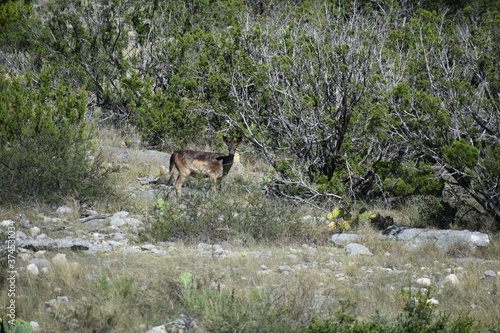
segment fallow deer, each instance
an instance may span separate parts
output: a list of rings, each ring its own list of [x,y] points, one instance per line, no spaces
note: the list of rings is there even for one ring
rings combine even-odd
[[[172,179],[172,173],[174,165],[179,174],[174,184],[177,196],[181,197],[181,189],[184,182],[190,174],[201,174],[210,177],[212,181],[212,191],[216,191],[217,184],[222,178],[228,174],[233,164],[235,152],[238,145],[243,139],[239,138],[235,141],[231,141],[225,135],[222,139],[229,149],[229,154],[225,155],[221,153],[215,153],[190,150],[179,150],[174,152],[171,156],[169,170]]]

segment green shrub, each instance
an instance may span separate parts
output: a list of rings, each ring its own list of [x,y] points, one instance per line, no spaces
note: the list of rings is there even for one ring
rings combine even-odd
[[[56,202],[69,195],[82,200],[103,196],[107,190],[106,181],[106,172],[101,169],[101,157],[93,153],[91,129],[84,119],[87,101],[82,91],[74,91],[69,86],[56,86],[53,82],[53,69],[46,67],[36,79],[30,75],[12,78],[4,74],[0,79],[5,82],[0,91],[0,202],[15,202],[25,200],[36,200],[44,202]]]
[[[142,137],[142,141],[147,145],[163,148],[170,148],[165,140],[175,138],[180,142],[203,141],[200,135],[204,130],[206,120],[192,113],[186,112],[190,107],[185,99],[183,100],[175,93],[167,94],[161,91],[154,91],[149,87],[154,83],[135,77],[127,78],[122,80],[125,96],[126,94],[128,102],[127,108],[131,111],[131,117],[130,121],[135,125]]]
[[[27,22],[29,16],[31,15],[33,6],[33,1],[19,1],[0,1],[0,46],[15,46],[19,48],[26,46],[28,37],[25,33],[22,28]]]
[[[382,180],[382,190],[396,197],[403,197],[409,195],[423,194],[434,195],[441,195],[444,185],[443,181],[437,177],[431,165],[421,162],[415,163],[411,162],[405,163],[401,163],[393,161],[380,161],[376,166],[376,171]]]

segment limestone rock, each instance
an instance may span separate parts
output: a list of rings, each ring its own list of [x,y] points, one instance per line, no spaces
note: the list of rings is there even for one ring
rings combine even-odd
[[[351,243],[347,245],[346,244],[345,250],[350,256],[363,255],[373,255],[369,249],[365,246],[357,243]]]
[[[331,236],[331,240],[335,245],[340,246],[344,246],[350,243],[352,243],[356,241],[360,236],[356,234],[353,234],[341,233],[339,234],[334,234]]]
[[[78,238],[69,238],[55,239],[47,238],[27,239],[25,236],[25,239],[18,239],[17,247],[28,249],[34,251],[46,250],[50,251],[63,250],[71,250],[75,251],[82,250],[87,250],[91,247],[91,243],[89,241]]]
[[[416,248],[428,244],[435,244],[438,249],[445,251],[455,244],[460,243],[466,243],[473,247],[485,247],[489,245],[489,236],[484,233],[465,230],[466,231],[452,230],[443,230],[425,229],[411,228],[399,226],[393,226],[388,228],[384,231],[384,235],[386,238],[404,242],[408,247]]]

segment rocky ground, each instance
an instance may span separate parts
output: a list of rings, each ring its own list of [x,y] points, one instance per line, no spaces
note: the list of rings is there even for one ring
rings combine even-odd
[[[128,212],[122,211],[111,214],[94,214],[71,221],[64,217],[73,214],[71,208],[63,206],[58,208],[53,217],[40,217],[44,224],[29,221],[22,215],[16,220],[3,220],[0,225],[7,227],[11,225],[21,226],[16,232],[20,273],[35,276],[46,274],[50,270],[62,265],[79,265],[67,261],[66,254],[69,252],[113,254],[126,253],[169,258],[178,256],[187,257],[197,257],[202,256],[224,258],[235,256],[246,256],[263,263],[258,266],[261,271],[276,274],[293,274],[298,271],[331,270],[334,278],[340,280],[349,278],[341,267],[358,256],[373,256],[371,248],[363,244],[363,237],[356,234],[334,234],[331,238],[331,251],[333,259],[326,262],[322,259],[315,261],[315,255],[319,248],[307,244],[279,252],[280,259],[274,259],[270,268],[268,260],[262,260],[273,256],[272,250],[259,250],[216,244],[201,243],[188,247],[182,246],[182,254],[179,250],[180,246],[174,242],[141,243],[137,234],[145,227],[145,216],[133,216]],[[376,236],[387,242],[403,242],[407,248],[415,248],[431,244],[441,251],[447,251],[451,247],[457,244],[470,250],[479,247],[488,247],[490,243],[488,235],[483,233],[466,231],[416,229],[400,227],[394,227]],[[413,274],[414,283],[423,287],[432,286],[459,285],[465,271],[461,264],[470,261],[480,262],[486,269],[476,272],[479,279],[489,279],[498,280],[500,273],[500,260],[487,260],[472,257],[449,260],[448,267],[442,268],[442,274],[431,273],[423,271],[420,275]],[[411,264],[401,267],[362,267],[367,275],[375,270],[391,276],[396,275],[406,276],[411,269]],[[150,330],[147,332],[163,332],[175,326],[180,329],[188,324],[181,318]],[[62,295],[54,299],[47,299],[46,304],[47,311],[55,310],[60,303],[69,302],[68,296]],[[34,328],[40,326],[35,322],[31,322]],[[387,252],[386,256],[393,255]]]

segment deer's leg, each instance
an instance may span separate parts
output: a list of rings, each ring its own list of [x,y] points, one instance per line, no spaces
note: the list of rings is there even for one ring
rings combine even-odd
[[[174,185],[176,192],[177,196],[180,197],[181,195],[181,189],[183,184],[187,177],[187,175],[182,175],[184,174],[179,173],[179,175]]]
[[[218,178],[216,177],[211,177],[212,185],[212,192],[215,193],[217,192],[217,186]]]

